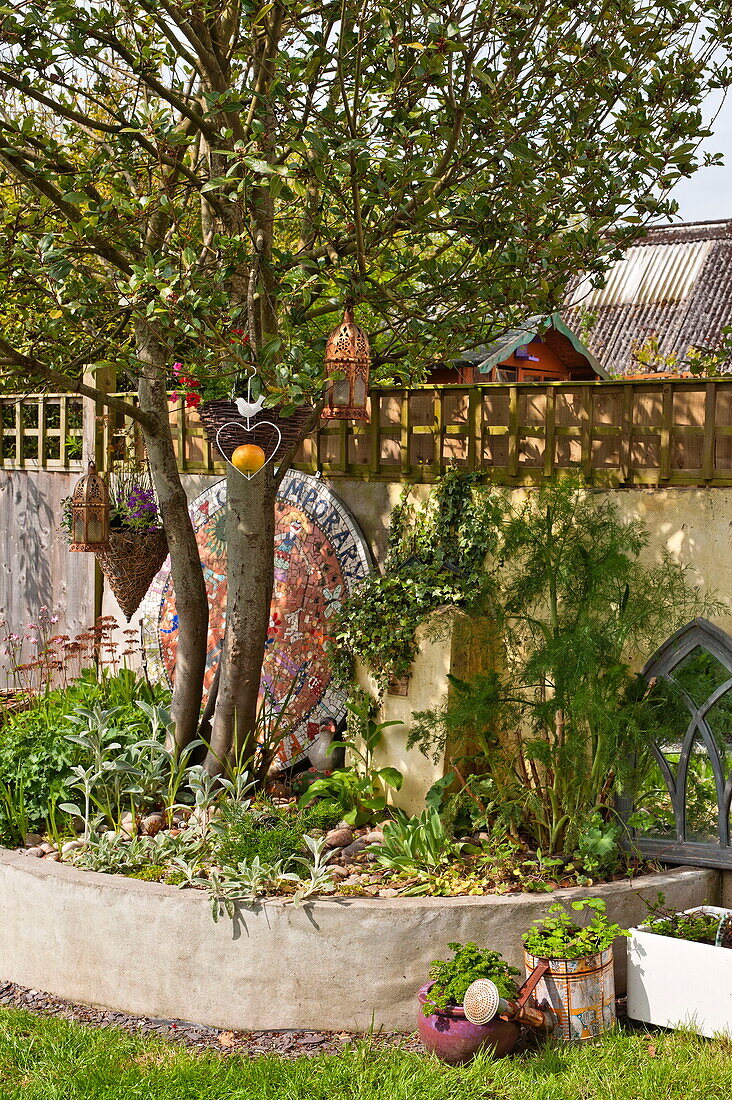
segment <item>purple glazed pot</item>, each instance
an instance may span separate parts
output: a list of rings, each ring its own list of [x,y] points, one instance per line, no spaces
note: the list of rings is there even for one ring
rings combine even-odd
[[[502,1057],[512,1051],[520,1032],[519,1025],[497,1018],[485,1025],[476,1025],[467,1020],[461,1006],[452,1006],[444,1011],[427,1016],[420,1009],[425,1002],[427,994],[434,983],[430,982],[419,988],[418,999],[420,1006],[418,1013],[418,1029],[421,1040],[426,1049],[449,1064],[463,1064],[470,1061],[479,1050],[491,1049],[495,1057]]]

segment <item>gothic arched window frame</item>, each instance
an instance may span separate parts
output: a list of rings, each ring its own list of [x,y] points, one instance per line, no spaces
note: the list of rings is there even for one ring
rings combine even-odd
[[[674,816],[675,837],[669,839],[637,835],[634,842],[644,855],[671,863],[732,868],[732,848],[729,823],[730,805],[732,801],[732,764],[725,767],[708,720],[709,713],[718,701],[729,692],[732,699],[732,638],[717,626],[702,618],[697,618],[680,629],[662,644],[641,670],[647,680],[663,678],[674,682],[687,707],[689,720],[681,739],[681,748],[675,775],[658,743],[653,743],[653,753],[667,787]],[[687,788],[690,758],[697,737],[706,749],[713,771],[717,801],[717,842],[688,839],[687,823]],[[698,649],[705,651],[727,671],[728,676],[701,702],[693,698],[678,681],[673,680],[673,673]]]

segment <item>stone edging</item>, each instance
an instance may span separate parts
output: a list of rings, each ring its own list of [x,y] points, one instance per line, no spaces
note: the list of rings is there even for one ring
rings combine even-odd
[[[448,941],[474,941],[499,951],[514,965],[521,966],[520,934],[558,898],[604,896],[610,917],[628,927],[645,914],[641,895],[652,899],[662,889],[669,905],[684,907],[719,900],[720,873],[710,870],[682,868],[644,877],[635,884],[625,882],[545,894],[449,898],[321,898],[298,907],[280,898],[240,908],[233,922],[224,917],[214,924],[208,898],[201,892],[92,872],[0,849],[0,978],[71,1000],[152,1017],[180,1019],[233,1030],[310,1029],[365,1031],[374,1023],[394,1032],[413,1029],[416,1009],[415,992],[425,978],[431,959],[445,956]],[[618,953],[618,990],[624,990],[624,945]]]

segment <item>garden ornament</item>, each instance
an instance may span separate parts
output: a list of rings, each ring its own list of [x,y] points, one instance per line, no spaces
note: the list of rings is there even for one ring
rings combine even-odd
[[[252,425],[252,419],[263,409],[264,399],[262,395],[253,401],[251,395],[251,384],[256,371],[252,371],[247,380],[247,397],[234,399],[238,411],[244,422],[229,421],[221,425],[216,432],[216,444],[226,463],[248,480],[272,461],[282,442],[282,434],[280,429],[274,422],[267,420],[259,420]],[[268,453],[256,440],[257,434],[263,431],[273,444]],[[228,444],[229,454],[225,451],[222,442]]]
[[[501,997],[494,982],[486,978],[477,979],[467,988],[463,1001],[463,1008],[466,1018],[472,1023],[480,1025],[488,1024],[498,1016],[540,1031],[552,1032],[556,1025],[556,1020],[552,1011],[528,1003],[529,998],[537,984],[548,968],[548,964],[544,959],[534,970],[522,987],[516,1001],[509,1001]]]

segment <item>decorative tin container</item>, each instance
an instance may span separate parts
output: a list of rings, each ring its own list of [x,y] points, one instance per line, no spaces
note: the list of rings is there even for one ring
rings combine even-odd
[[[548,959],[549,968],[536,987],[535,996],[540,1005],[545,1000],[557,1017],[556,1037],[566,1040],[583,1040],[595,1038],[614,1026],[616,1021],[613,961],[613,949],[611,947],[600,953],[573,960]],[[524,951],[524,960],[527,976],[543,960]]]

